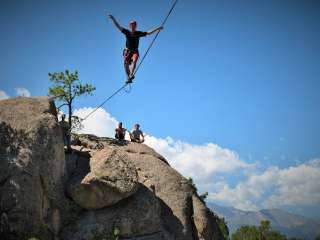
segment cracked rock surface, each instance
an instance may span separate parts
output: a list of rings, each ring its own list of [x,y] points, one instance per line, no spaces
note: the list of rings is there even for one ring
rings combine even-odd
[[[63,237],[72,240],[80,239],[75,236],[81,236],[85,239],[91,239],[96,231],[101,232],[113,230],[110,225],[120,230],[121,239],[142,239],[159,240],[163,239],[174,240],[189,240],[200,239],[209,240],[223,239],[217,224],[216,217],[199,198],[192,185],[179,173],[169,165],[165,158],[146,145],[116,140],[108,138],[101,138],[91,135],[77,135],[79,146],[74,146],[74,154],[79,156],[85,154],[88,160],[80,159],[70,162],[71,166],[68,171],[72,179],[77,179],[77,186],[73,187],[76,194],[71,196],[79,205],[88,210],[81,213],[79,220],[64,229]],[[80,167],[83,163],[87,162],[85,167]],[[80,185],[87,185],[86,188]]]

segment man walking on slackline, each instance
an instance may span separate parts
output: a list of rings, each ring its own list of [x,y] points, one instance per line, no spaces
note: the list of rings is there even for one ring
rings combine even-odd
[[[139,53],[138,49],[139,45],[139,41],[140,37],[143,37],[147,35],[150,35],[154,33],[163,29],[163,26],[159,27],[147,32],[137,31],[137,25],[136,21],[130,21],[129,26],[130,30],[129,30],[125,28],[121,27],[117,20],[112,15],[108,15],[118,29],[126,36],[126,47],[123,52],[124,60],[124,65],[126,73],[128,77],[126,83],[131,83],[134,78],[135,68],[136,70],[136,64],[139,57]],[[131,70],[130,67],[131,63],[132,65]]]

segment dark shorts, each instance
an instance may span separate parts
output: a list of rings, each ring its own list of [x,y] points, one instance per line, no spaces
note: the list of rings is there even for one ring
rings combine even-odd
[[[115,136],[116,139],[123,140],[125,139],[125,135],[124,134],[116,133]]]
[[[137,61],[139,57],[139,53],[138,49],[134,50],[124,49],[123,52],[124,62],[127,66],[127,64],[131,64],[133,60],[134,61]]]

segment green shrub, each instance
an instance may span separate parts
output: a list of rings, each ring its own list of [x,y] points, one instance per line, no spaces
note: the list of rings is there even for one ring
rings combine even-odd
[[[232,236],[232,240],[265,240],[263,239],[270,240],[286,240],[287,238],[279,232],[271,229],[269,220],[262,220],[260,224],[261,225],[257,227],[255,226],[241,226]]]
[[[199,194],[199,198],[203,201],[201,202],[205,202],[205,200],[208,196],[208,192],[206,192],[200,195]]]
[[[95,230],[92,232],[93,236],[90,240],[119,240],[120,230],[117,228],[112,228],[114,229],[110,232],[106,230],[106,229],[101,232],[97,230]]]
[[[223,235],[223,240],[228,240],[229,238],[229,229],[227,225],[227,221],[226,223],[225,218],[217,216],[216,216],[218,221],[218,225],[220,230]]]

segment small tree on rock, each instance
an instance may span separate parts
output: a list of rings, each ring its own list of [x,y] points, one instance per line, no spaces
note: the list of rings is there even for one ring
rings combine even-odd
[[[206,192],[204,193],[199,195],[199,198],[203,201],[201,202],[205,202],[205,200],[206,200],[208,196],[208,192]]]
[[[59,72],[49,73],[49,78],[53,85],[53,86],[49,88],[49,96],[54,97],[56,100],[61,102],[61,105],[58,107],[59,111],[62,106],[67,106],[68,110],[69,133],[73,128],[73,119],[78,120],[77,123],[79,123],[79,119],[77,116],[73,116],[73,105],[75,98],[84,95],[92,95],[92,93],[95,89],[94,85],[88,84],[82,84],[79,79],[77,70],[73,73],[67,70],[64,72]],[[69,137],[68,146],[70,143],[70,133]]]

